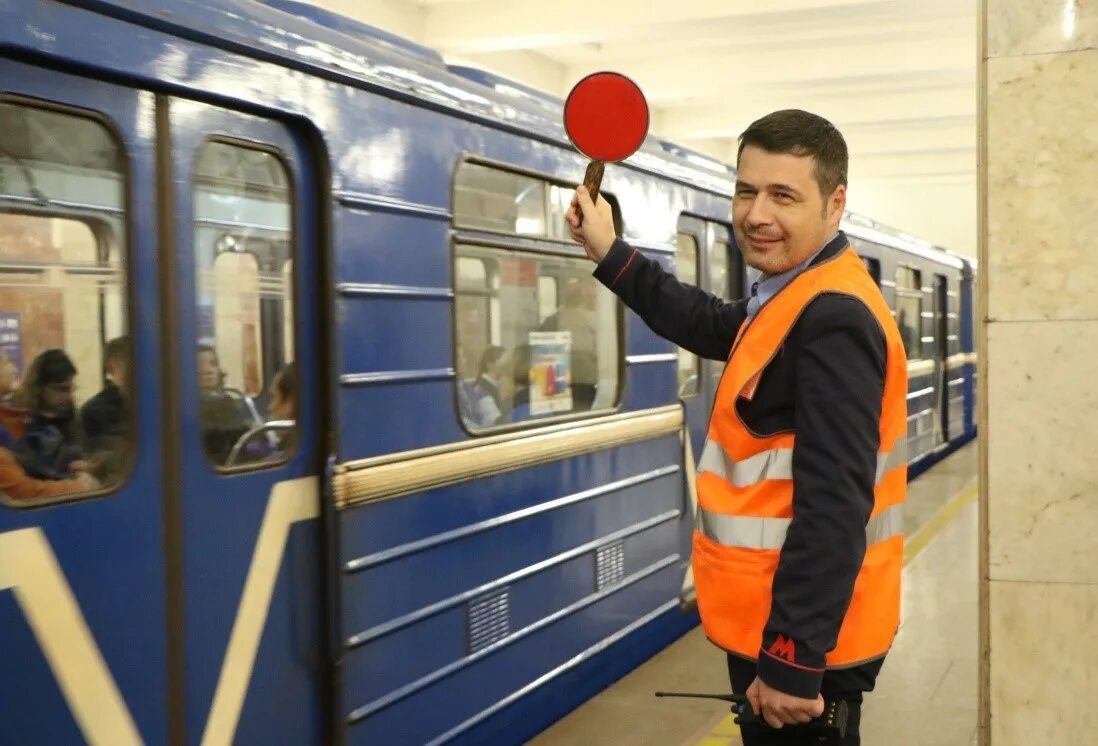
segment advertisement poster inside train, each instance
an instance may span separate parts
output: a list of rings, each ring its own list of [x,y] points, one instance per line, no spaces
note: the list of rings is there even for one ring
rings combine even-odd
[[[573,405],[571,386],[571,364],[572,334],[566,330],[558,332],[530,332],[528,338],[531,354],[531,366],[529,375],[530,391],[530,415],[541,415],[572,410]]]

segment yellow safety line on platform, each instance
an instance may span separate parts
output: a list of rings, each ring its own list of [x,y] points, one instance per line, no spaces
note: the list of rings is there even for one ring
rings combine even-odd
[[[729,746],[731,739],[739,735],[739,727],[733,721],[734,716],[730,713],[722,718],[714,727],[710,734],[699,741],[697,746]]]
[[[978,496],[978,482],[974,481],[956,495],[944,506],[921,528],[916,532],[906,544],[904,564],[905,568],[935,537],[947,525],[970,503]]]
[[[978,496],[978,482],[973,482],[959,492],[928,521],[923,527],[916,531],[906,545],[904,563],[905,567],[948,525],[954,520],[961,511]],[[739,736],[739,728],[734,722],[734,716],[730,713],[722,718],[708,735],[700,740],[695,746],[731,746],[733,737]]]

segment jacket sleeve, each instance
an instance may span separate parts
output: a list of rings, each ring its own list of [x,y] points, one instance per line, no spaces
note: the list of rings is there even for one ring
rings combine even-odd
[[[726,361],[739,328],[746,318],[746,301],[728,302],[695,286],[680,283],[676,277],[621,239],[617,239],[594,272],[594,276],[617,295],[654,331],[662,337],[691,352],[705,358]]]
[[[8,449],[0,447],[0,492],[13,500],[20,501],[28,501],[36,499],[45,499],[79,493],[86,489],[77,479],[58,480],[40,480],[27,475]]]
[[[848,296],[824,295],[812,302],[794,328],[799,349],[794,365],[794,419],[796,436],[793,457],[793,515],[781,553],[772,588],[772,605],[758,658],[758,675],[767,685],[795,697],[815,698],[820,692],[827,653],[835,647],[839,630],[850,603],[854,584],[866,551],[866,527],[873,506],[886,354],[884,335],[874,315],[858,300]]]

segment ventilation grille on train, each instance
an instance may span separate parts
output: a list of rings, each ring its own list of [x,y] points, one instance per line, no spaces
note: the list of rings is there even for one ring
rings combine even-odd
[[[475,653],[507,637],[509,633],[509,589],[502,590],[471,600],[467,608],[468,622],[468,645],[470,654]]]
[[[624,543],[619,541],[597,549],[596,554],[596,590],[601,590],[619,583],[624,576]]]

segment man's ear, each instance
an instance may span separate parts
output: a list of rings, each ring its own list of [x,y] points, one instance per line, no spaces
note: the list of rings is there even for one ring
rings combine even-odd
[[[838,185],[828,199],[827,206],[827,216],[830,221],[834,221],[837,227],[845,211],[847,186],[843,185]]]

